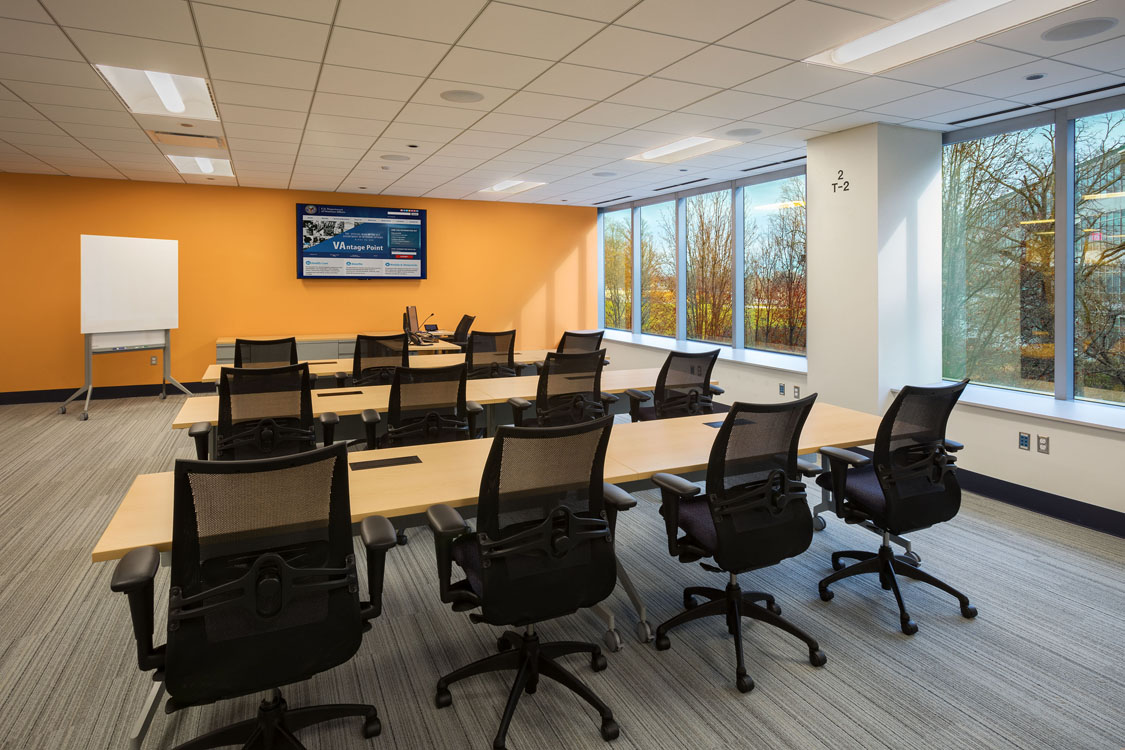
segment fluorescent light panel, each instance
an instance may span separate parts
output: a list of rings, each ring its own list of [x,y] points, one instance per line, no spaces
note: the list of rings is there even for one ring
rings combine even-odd
[[[698,136],[693,136],[679,140],[628,158],[637,161],[663,163],[673,163],[740,144],[740,141],[715,139]]]
[[[220,158],[168,155],[168,158],[181,174],[186,174],[222,177],[234,177],[230,160]]]
[[[203,78],[95,64],[97,70],[123,100],[130,111],[137,114],[163,115],[189,119],[218,120],[207,81]]]
[[[1084,3],[1089,0],[948,0],[940,4],[823,53],[807,58],[806,62],[873,74],[929,56]]]
[[[506,194],[514,194],[547,184],[543,182],[536,182],[511,179],[503,181],[479,192],[503,193]]]

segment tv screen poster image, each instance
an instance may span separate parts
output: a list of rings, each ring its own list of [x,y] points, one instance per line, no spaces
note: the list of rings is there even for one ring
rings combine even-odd
[[[309,204],[297,204],[297,276],[304,279],[425,279],[427,274],[426,253],[426,211],[419,209]]]

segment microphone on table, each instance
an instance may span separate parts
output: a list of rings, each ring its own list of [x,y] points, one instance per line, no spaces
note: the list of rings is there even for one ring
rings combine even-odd
[[[430,319],[434,316],[435,313],[431,313],[422,323],[419,329],[420,330],[424,329],[425,325],[428,321]]]

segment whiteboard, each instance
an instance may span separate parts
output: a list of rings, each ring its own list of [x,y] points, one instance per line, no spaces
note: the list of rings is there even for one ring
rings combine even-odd
[[[81,235],[81,333],[136,332],[178,328],[178,240],[167,240],[91,235]]]

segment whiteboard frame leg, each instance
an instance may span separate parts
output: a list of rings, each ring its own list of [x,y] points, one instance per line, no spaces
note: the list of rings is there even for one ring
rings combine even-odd
[[[170,329],[164,329],[165,343],[163,351],[163,370],[160,399],[166,398],[165,389],[166,384],[170,384],[178,389],[186,395],[193,395],[192,392],[172,377],[170,366],[171,347],[170,340]]]
[[[68,397],[60,406],[58,410],[59,414],[65,414],[67,410],[67,405],[84,394],[86,395],[85,405],[80,419],[84,420],[88,419],[88,415],[89,405],[93,390],[92,383],[92,340],[90,334],[84,334],[85,384]]]

